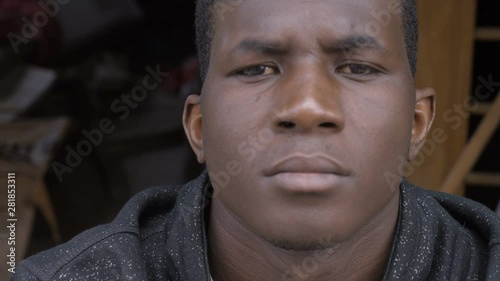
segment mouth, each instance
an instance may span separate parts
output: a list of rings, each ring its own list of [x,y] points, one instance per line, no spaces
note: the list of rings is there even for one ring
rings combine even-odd
[[[333,189],[339,186],[341,179],[350,175],[350,172],[336,160],[322,155],[293,155],[279,161],[270,168],[264,172],[265,176],[269,178],[273,181],[274,185],[282,189],[292,192],[310,193],[325,192]]]

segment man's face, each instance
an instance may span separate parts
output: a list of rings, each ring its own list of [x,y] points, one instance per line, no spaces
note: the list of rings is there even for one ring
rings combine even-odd
[[[396,175],[402,158],[407,158],[411,147],[415,108],[415,92],[409,66],[400,15],[394,13],[394,0],[247,0],[223,13],[214,12],[215,28],[210,57],[210,65],[201,97],[201,105],[195,104],[190,111],[198,112],[200,117],[191,127],[198,144],[193,146],[201,161],[206,161],[216,195],[213,202],[219,203],[245,227],[267,241],[284,248],[305,249],[317,246],[320,241],[344,241],[367,226],[389,203],[398,197],[398,188],[388,183],[387,174]],[[384,11],[393,17],[379,22],[373,15]]]

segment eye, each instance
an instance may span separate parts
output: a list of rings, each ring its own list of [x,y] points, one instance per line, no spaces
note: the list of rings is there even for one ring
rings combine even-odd
[[[364,64],[353,63],[349,63],[341,66],[337,69],[338,72],[346,74],[359,75],[370,75],[379,73],[381,72],[377,69],[371,66]]]
[[[259,76],[270,75],[275,74],[279,72],[275,67],[264,65],[257,65],[249,67],[237,72],[237,75],[248,76]]]

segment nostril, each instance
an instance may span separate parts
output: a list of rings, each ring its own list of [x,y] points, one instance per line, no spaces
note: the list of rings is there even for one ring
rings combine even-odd
[[[282,121],[278,123],[278,126],[283,128],[288,129],[295,128],[296,125],[292,122],[286,121]]]
[[[334,123],[330,122],[324,122],[318,125],[321,127],[324,128],[336,128],[336,125]]]

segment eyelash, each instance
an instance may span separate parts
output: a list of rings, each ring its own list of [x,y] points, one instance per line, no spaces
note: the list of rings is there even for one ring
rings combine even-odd
[[[270,69],[274,71],[275,73],[279,73],[279,69],[277,67],[273,66],[260,64],[261,65],[254,65],[240,70],[235,73],[236,75],[249,77],[258,76],[262,76],[271,75],[269,74],[252,74],[244,73],[250,70],[254,70],[258,68],[262,68],[259,70],[264,70],[264,72],[268,69]]]
[[[235,72],[235,75],[247,77],[251,77],[266,76],[281,72],[278,68],[274,66],[259,64],[260,65],[255,65],[244,68]],[[383,71],[373,66],[363,63],[357,63],[351,62],[349,63],[344,63],[338,66],[335,70],[337,72],[343,73],[341,70],[346,68],[359,67],[365,68],[366,72],[364,73],[356,73],[349,69],[351,73],[344,73],[344,74],[356,76],[365,76],[376,75],[382,73]],[[261,70],[265,72],[262,74],[254,74],[244,73],[251,70],[256,70],[257,72]],[[275,72],[271,74],[265,74],[265,73],[268,68]]]
[[[346,73],[344,74],[350,75],[363,76],[376,75],[382,73],[383,71],[373,66],[367,64],[361,63],[356,63],[350,62],[352,63],[346,63],[342,64],[334,70],[337,72],[343,72],[339,71],[346,68],[354,67],[353,66],[360,67],[364,67],[369,72],[367,73],[356,73],[352,72],[352,69],[350,69],[351,73]]]

